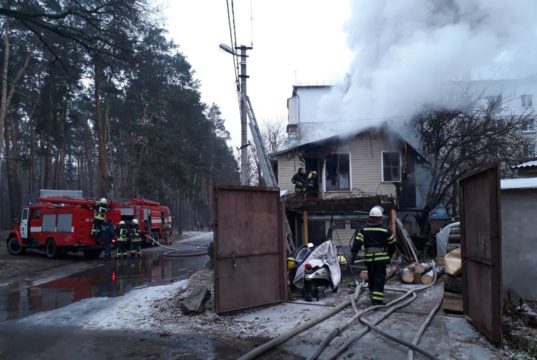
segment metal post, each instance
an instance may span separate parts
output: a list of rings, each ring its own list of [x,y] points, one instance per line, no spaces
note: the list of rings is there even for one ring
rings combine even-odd
[[[253,48],[242,45],[236,49],[240,50],[240,94],[241,92],[240,101],[241,134],[241,185],[248,185],[249,178],[250,174],[248,154],[247,119],[247,104],[245,103],[247,94],[247,79],[248,77],[246,67],[247,51]]]

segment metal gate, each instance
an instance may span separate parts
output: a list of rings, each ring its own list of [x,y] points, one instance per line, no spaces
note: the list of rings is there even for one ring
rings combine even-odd
[[[279,198],[279,189],[251,187],[216,187],[214,191],[215,205],[215,236],[214,249],[215,271],[215,305],[217,314],[226,312],[284,301],[287,297],[287,274],[285,268],[285,240],[283,228],[283,205]]]
[[[500,346],[502,339],[501,323],[502,317],[501,288],[501,226],[499,188],[499,167],[497,163],[483,169],[477,170],[465,176],[460,182],[461,208],[461,236],[463,275],[464,310],[473,325],[494,343]]]

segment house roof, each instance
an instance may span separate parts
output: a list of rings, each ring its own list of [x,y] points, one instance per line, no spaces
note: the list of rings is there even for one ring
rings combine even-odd
[[[277,156],[305,145],[319,143],[325,141],[333,140],[337,138],[346,139],[371,130],[378,131],[384,131],[392,133],[399,137],[403,141],[417,154],[421,156],[414,146],[404,139],[399,132],[394,131],[391,127],[387,125],[374,127],[358,130],[351,130],[356,127],[356,123],[352,121],[331,121],[329,122],[302,122],[298,124],[299,128],[299,136],[295,138],[286,139],[278,151],[274,152],[269,156]],[[346,133],[341,129],[351,129]]]
[[[537,167],[537,160],[531,160],[533,161],[528,161],[515,166],[513,167],[519,169],[521,168],[524,168]]]
[[[506,179],[502,179],[501,182],[501,188],[502,190],[537,189],[537,177],[532,177],[534,178],[522,178]]]

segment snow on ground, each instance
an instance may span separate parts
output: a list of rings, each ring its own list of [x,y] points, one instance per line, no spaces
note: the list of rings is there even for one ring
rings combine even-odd
[[[116,330],[120,329],[153,330],[159,329],[159,325],[152,316],[154,301],[164,297],[173,297],[176,293],[185,289],[189,280],[184,280],[172,284],[135,289],[120,297],[108,298],[103,297],[86,299],[55,310],[37,313],[19,320],[20,323],[27,324],[49,326],[79,326],[86,329],[101,329]]]

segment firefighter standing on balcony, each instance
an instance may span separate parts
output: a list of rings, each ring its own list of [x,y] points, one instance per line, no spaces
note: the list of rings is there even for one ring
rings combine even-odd
[[[127,257],[127,231],[128,233],[127,227],[125,223],[126,222],[122,220],[119,222],[119,226],[117,230],[116,256],[116,259]]]
[[[386,276],[386,266],[390,261],[391,257],[395,251],[395,238],[391,231],[383,226],[383,209],[379,206],[375,206],[370,211],[368,220],[366,226],[358,232],[353,242],[351,250],[351,265],[356,259],[357,254],[363,244],[365,255],[365,260],[368,273],[368,284],[370,296],[373,305],[379,305],[383,304],[384,294],[384,287]]]
[[[140,257],[141,259],[141,243],[142,241],[139,227],[137,219],[133,219],[131,223],[129,231],[130,243],[130,257],[134,259],[137,255],[139,259]]]
[[[101,198],[96,204],[94,207],[94,212],[95,212],[92,230],[91,234],[92,236],[96,236],[99,232],[105,220],[107,211],[108,210],[107,205],[107,199],[105,198]]]
[[[297,192],[301,192],[306,190],[306,186],[307,180],[306,173],[304,169],[305,168],[300,167],[297,172],[292,178],[292,183],[295,184],[295,191]]]

